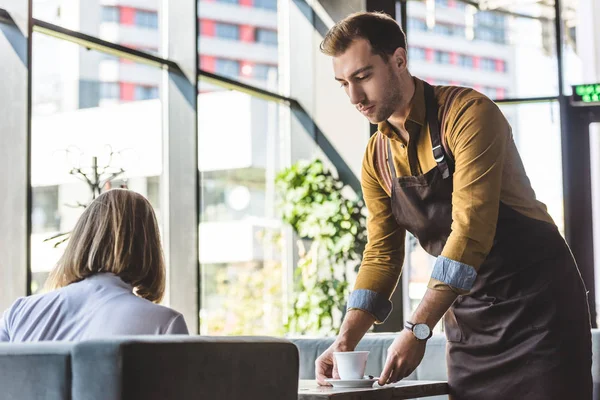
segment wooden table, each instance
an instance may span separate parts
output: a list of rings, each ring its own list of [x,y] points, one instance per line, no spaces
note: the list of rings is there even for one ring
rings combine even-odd
[[[315,380],[300,380],[298,395],[298,400],[324,400],[328,399],[343,400],[395,400],[417,398],[448,394],[448,386],[446,382],[442,381],[430,381],[404,380],[394,384],[386,385],[382,387],[375,384],[374,388],[335,388],[328,386],[318,386]]]

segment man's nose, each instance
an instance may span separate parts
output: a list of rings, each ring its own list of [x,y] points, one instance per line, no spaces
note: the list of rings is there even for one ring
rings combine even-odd
[[[359,88],[355,86],[350,86],[348,94],[351,102],[354,106],[362,102],[364,102],[364,92]]]

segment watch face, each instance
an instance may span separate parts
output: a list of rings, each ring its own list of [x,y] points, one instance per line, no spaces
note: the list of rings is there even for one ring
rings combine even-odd
[[[413,332],[417,339],[422,340],[428,339],[428,338],[430,334],[430,328],[425,324],[416,324],[413,328]]]

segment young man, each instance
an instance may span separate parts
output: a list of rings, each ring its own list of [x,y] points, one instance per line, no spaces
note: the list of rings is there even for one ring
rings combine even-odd
[[[421,361],[432,329],[443,315],[448,343],[447,361],[449,385],[452,399],[590,399],[592,395],[590,322],[585,287],[571,253],[543,204],[536,199],[513,140],[510,126],[496,105],[482,94],[467,88],[447,86],[433,87],[408,73],[405,37],[397,23],[387,15],[376,13],[356,13],[336,24],[327,34],[321,45],[322,52],[332,57],[335,76],[357,109],[372,123],[377,123],[379,131],[369,141],[363,161],[362,188],[368,211],[368,243],[353,291],[348,301],[348,311],[336,342],[316,360],[317,379],[322,385],[327,377],[338,377],[333,358],[333,351],[352,351],[372,324],[384,321],[393,307],[389,299],[399,279],[403,261],[405,234],[407,230],[417,237],[422,247],[437,259],[425,296],[388,351],[388,357],[378,384],[396,382],[410,374]]]

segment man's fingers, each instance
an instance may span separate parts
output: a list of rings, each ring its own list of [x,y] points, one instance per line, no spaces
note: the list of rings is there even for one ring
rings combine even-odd
[[[399,380],[403,378],[403,372],[404,370],[399,367],[395,369],[391,375],[388,381],[388,383],[395,383],[399,381]]]
[[[330,384],[324,380],[329,378],[326,374],[322,373],[317,373],[316,376],[317,383],[321,386],[329,386]]]
[[[325,382],[325,379],[329,378],[331,376],[329,376],[331,372],[331,365],[329,365],[325,362],[318,360],[315,364],[316,379],[319,385],[329,385],[329,383]]]
[[[338,371],[337,365],[334,360],[334,362],[332,370],[332,378],[335,379],[340,379],[340,377]]]
[[[388,358],[388,359],[382,372],[379,379],[378,384],[382,386],[386,384],[388,381],[393,371],[393,364],[392,360]]]

